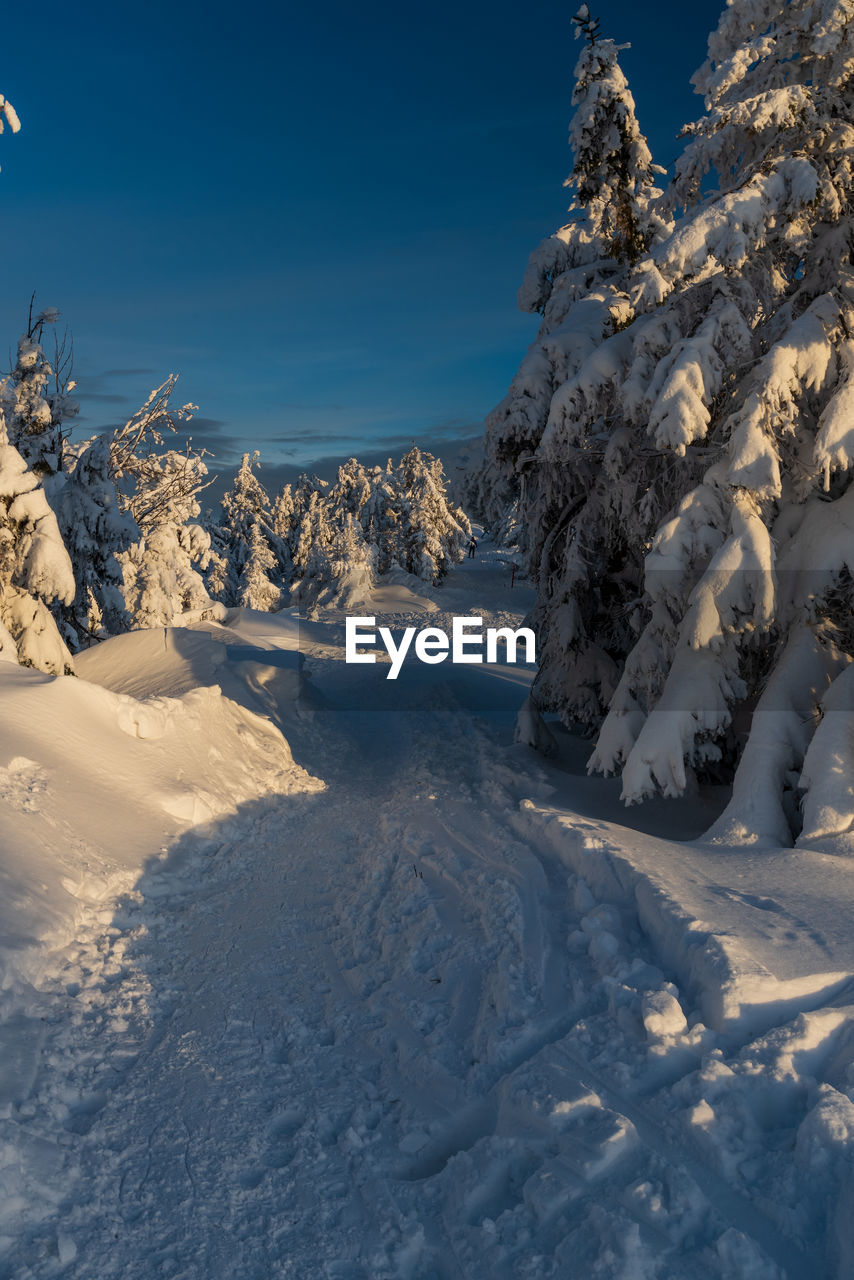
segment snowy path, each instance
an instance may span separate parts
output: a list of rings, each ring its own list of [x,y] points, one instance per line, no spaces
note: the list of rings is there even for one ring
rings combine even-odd
[[[28,1105],[15,1118],[29,1162],[27,1228],[0,1266],[8,1278],[331,1278],[341,1280],[549,1277],[816,1277],[826,1273],[813,1243],[826,1228],[828,1193],[817,1166],[756,1156],[789,1150],[799,1123],[816,1109],[816,1089],[775,1067],[817,1043],[803,1019],[746,1047],[694,1025],[633,918],[597,900],[545,842],[533,843],[517,812],[520,798],[548,793],[542,770],[525,749],[510,747],[506,721],[477,719],[463,703],[482,704],[483,671],[432,683],[421,674],[395,688],[377,668],[354,695],[351,673],[318,644],[308,660],[327,705],[291,741],[297,760],[328,783],[325,792],[246,804],[234,819],[189,835],[150,869],[110,922],[97,915],[65,958],[66,972],[47,1002],[42,1066]],[[498,574],[483,571],[482,588],[497,596]],[[836,1021],[818,1043],[832,1056]]]

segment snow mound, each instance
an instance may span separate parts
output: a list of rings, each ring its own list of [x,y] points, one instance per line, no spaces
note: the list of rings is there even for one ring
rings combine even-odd
[[[811,875],[805,883],[803,853],[786,849],[764,850],[760,858],[751,859],[745,850],[738,851],[738,879],[733,879],[733,855],[710,845],[687,845],[627,830],[617,824],[580,818],[578,814],[522,801],[520,823],[531,839],[540,832],[563,861],[606,901],[632,909],[659,956],[700,1009],[705,1024],[717,1031],[751,1035],[833,1000],[854,983],[854,946],[849,927],[854,871],[849,861],[816,853],[810,855]],[[673,1034],[685,1021],[675,1004],[659,995],[656,1003],[643,1010],[643,1022],[650,1037]]]
[[[0,981],[5,989],[17,979],[35,983],[48,950],[72,936],[82,916],[100,902],[108,915],[116,895],[131,888],[149,859],[192,826],[232,813],[243,803],[264,795],[316,790],[322,785],[297,766],[281,733],[266,719],[222,695],[219,687],[185,688],[199,674],[216,672],[219,647],[209,635],[190,633],[195,645],[182,648],[181,636],[167,639],[162,665],[151,657],[155,638],[163,650],[164,632],[141,632],[101,646],[83,659],[88,672],[123,670],[142,687],[160,688],[175,696],[135,697],[68,676],[55,679],[7,663],[0,666],[0,940]]]
[[[257,715],[266,717],[281,729],[292,715],[303,688],[299,622],[293,614],[266,615],[242,608],[229,613],[226,627],[213,622],[199,623],[197,628],[158,628],[136,631],[109,639],[80,655],[77,670],[82,679],[139,700],[155,697],[179,698],[200,687],[217,687],[224,696]]]
[[[208,632],[176,628],[157,628],[135,631],[112,638],[80,654],[77,668],[80,678],[138,699],[157,695],[176,699],[198,687],[216,685],[218,673],[226,661],[226,646]]]

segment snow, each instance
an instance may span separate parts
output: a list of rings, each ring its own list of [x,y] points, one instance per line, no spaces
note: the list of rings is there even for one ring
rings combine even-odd
[[[173,634],[170,652],[173,679],[163,679],[169,658],[155,664],[145,701],[91,684],[85,678],[86,655],[81,656],[82,677],[52,679],[5,663],[0,671],[3,750],[1,795],[10,812],[4,814],[2,872],[6,888],[0,933],[3,939],[4,983],[14,974],[30,974],[42,961],[33,949],[53,945],[59,933],[75,927],[81,897],[114,893],[116,883],[131,884],[146,859],[155,855],[185,822],[204,822],[221,815],[267,786],[291,788],[301,776],[284,741],[263,720],[222,697],[216,687],[180,678],[180,643]],[[137,665],[155,646],[164,649],[164,632],[137,633],[114,642],[125,660]],[[221,775],[215,784],[210,777],[212,768]]]
[[[19,132],[21,127],[20,121],[14,108],[10,102],[2,95],[0,95],[0,108],[2,108],[2,113],[12,132],[15,133]],[[0,131],[2,131],[2,122],[0,122]]]
[[[799,840],[802,846],[850,854],[854,849],[854,788],[852,784],[852,754],[854,750],[854,725],[851,714],[854,709],[854,672],[849,665],[833,682],[821,700],[822,717],[805,755],[802,784],[805,791],[803,828]]]
[[[131,632],[80,653],[77,678],[53,678],[6,663],[0,670],[0,877],[0,1270],[14,1277],[247,1276],[470,1278],[847,1276],[854,1251],[846,1210],[854,1121],[854,947],[850,927],[854,877],[851,861],[819,848],[737,847],[702,837],[729,799],[722,788],[624,813],[617,780],[584,776],[585,742],[528,715],[556,752],[546,761],[512,736],[534,672],[525,666],[433,667],[407,660],[397,681],[386,682],[384,666],[347,667],[341,610],[316,615],[230,610],[223,621]],[[455,568],[441,589],[413,579],[379,588],[371,607],[392,630],[479,612],[488,624],[520,626],[534,596],[526,582],[511,587],[508,559],[482,540],[477,558]]]

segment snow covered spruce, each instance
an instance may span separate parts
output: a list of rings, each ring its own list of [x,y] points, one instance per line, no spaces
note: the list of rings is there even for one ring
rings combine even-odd
[[[850,809],[844,776],[853,766],[850,742],[841,745],[836,713],[852,707],[854,632],[851,612],[854,323],[852,280],[854,124],[854,7],[849,0],[803,0],[772,4],[733,0],[710,39],[708,60],[694,78],[707,113],[687,130],[688,143],[665,192],[661,195],[614,44],[585,23],[589,41],[578,62],[572,127],[574,219],[534,251],[519,298],[522,308],[542,313],[542,326],[507,396],[488,421],[480,508],[497,524],[503,513],[494,497],[515,502],[539,596],[536,613],[541,659],[535,702],[597,732],[590,769],[622,773],[624,800],[683,793],[694,768],[735,774],[734,802],[718,829],[719,836],[790,841],[799,831],[796,791],[805,790],[803,839],[834,829]],[[759,768],[765,801],[754,799]]]
[[[68,605],[74,597],[75,585],[71,562],[61,538],[55,515],[48,504],[44,490],[18,450],[10,443],[4,420],[0,414],[0,658],[55,674],[69,673],[73,669],[71,655],[63,642],[49,609],[52,602]]]

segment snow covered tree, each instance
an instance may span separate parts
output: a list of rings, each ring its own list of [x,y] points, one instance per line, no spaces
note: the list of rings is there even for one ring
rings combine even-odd
[[[19,452],[8,440],[5,424],[0,415],[0,659],[15,662],[56,675],[73,674],[73,661],[47,605],[54,600],[70,605],[76,592],[71,563],[43,488]]]
[[[311,509],[311,518],[320,521],[323,532],[312,539],[301,578],[294,588],[293,597],[301,607],[311,613],[319,606],[336,607],[346,610],[357,609],[369,596],[375,582],[374,569],[375,559],[373,549],[366,540],[360,522],[348,512],[341,522],[332,528],[323,517],[323,504],[316,502]]]
[[[222,607],[211,599],[202,576],[211,559],[211,536],[197,522],[201,509],[197,498],[207,483],[207,469],[203,456],[188,443],[183,451],[162,449],[168,430],[174,432],[196,407],[188,404],[174,410],[169,402],[177,380],[174,375],[153,391],[139,411],[110,438],[111,471],[117,483],[122,510],[134,519],[143,536],[118,557],[123,570],[126,608],[134,627],[173,625],[192,617],[214,617],[222,613]]]
[[[287,484],[273,502],[271,515],[273,530],[280,538],[289,543],[293,533],[293,522],[295,507],[293,492],[291,485]]]
[[[358,519],[370,495],[370,483],[367,471],[355,458],[349,458],[346,463],[338,468],[337,483],[331,488],[328,498],[332,513],[332,519],[343,526],[346,515],[351,515]]]
[[[0,135],[5,131],[7,125],[13,134],[19,132],[21,127],[19,118],[13,106],[4,95],[0,94]]]
[[[279,579],[286,585],[292,581],[294,572],[293,563],[293,555],[296,538],[295,517],[295,501],[291,484],[286,484],[277,496],[272,505],[271,516],[272,529],[277,541],[276,545],[273,549],[278,551],[278,561],[277,570]]]
[[[291,585],[295,577],[294,554],[299,537],[297,506],[297,498],[291,485],[287,483],[271,503],[267,499],[267,508],[262,512],[260,521],[266,543],[273,558],[264,571],[268,579],[280,593]],[[268,560],[258,541],[257,552],[264,561]],[[227,530],[224,535],[225,542],[231,545],[231,538]],[[234,586],[232,596],[237,591]]]
[[[260,524],[256,523],[249,527],[244,561],[238,581],[238,602],[241,606],[262,611],[274,611],[282,605],[282,590],[273,584],[270,577],[277,570],[277,559],[272,550]]]
[[[212,599],[223,604],[234,598],[236,591],[236,574],[230,560],[227,532],[219,524],[214,521],[211,513],[207,512],[201,526],[208,539],[207,563],[202,572],[207,592]]]
[[[60,313],[51,307],[33,317],[31,304],[27,332],[19,339],[15,366],[0,388],[0,401],[6,421],[8,438],[19,451],[28,465],[41,477],[49,477],[61,471],[64,439],[63,422],[77,414],[78,406],[70,394],[76,384],[70,380],[71,352],[66,341],[56,343],[56,355],[53,365],[46,357],[42,345],[45,325],[55,325]]]
[[[392,462],[390,458],[386,467],[375,467],[368,474],[368,495],[359,512],[359,517],[366,540],[373,549],[375,570],[380,575],[388,573],[398,562],[402,554],[401,533],[402,506]]]
[[[676,343],[659,361],[645,397],[653,441],[679,457],[701,441],[711,450],[710,465],[658,531],[645,564],[648,622],[628,660],[594,757],[594,767],[622,769],[626,799],[683,791],[687,767],[715,760],[726,750],[735,707],[757,703],[741,768],[751,767],[770,714],[780,750],[760,834],[779,836],[793,812],[786,795],[798,781],[804,753],[802,712],[806,683],[814,724],[826,685],[843,659],[844,619],[833,596],[852,559],[837,534],[850,504],[850,338],[854,317],[851,282],[854,95],[849,73],[854,51],[853,6],[834,0],[801,0],[788,4],[734,4],[724,14],[695,83],[706,96],[707,115],[689,130],[692,139],[678,165],[671,201],[688,207],[674,234],[645,265],[635,296],[638,309],[649,305],[649,290],[677,322]],[[736,836],[747,829],[738,794],[724,828]],[[701,200],[701,182],[710,168],[718,173],[720,190]],[[803,627],[808,626],[813,658],[805,662]]]
[[[667,223],[657,211],[656,175],[664,171],[653,164],[635,115],[635,104],[617,58],[627,46],[596,38],[585,5],[577,16],[576,36],[586,28],[595,37],[585,46],[576,64],[570,137],[575,163],[566,184],[572,191],[571,221],[541,243],[531,256],[518,297],[520,310],[543,315],[540,329],[503,401],[487,417],[485,440],[486,462],[474,508],[492,524],[497,524],[520,497],[524,523],[532,523],[535,531],[545,522],[529,519],[529,512],[539,506],[557,506],[563,501],[548,494],[548,475],[541,475],[534,456],[547,424],[552,397],[607,335],[619,330],[631,313],[622,282],[626,267],[667,230]],[[540,547],[534,544],[529,553],[536,559]],[[579,477],[580,489],[588,482],[586,474]]]
[[[565,184],[576,192],[570,211],[582,214],[587,224],[585,234],[616,261],[633,263],[644,253],[662,222],[655,209],[657,175],[665,172],[653,163],[649,148],[636,119],[634,101],[618,61],[619,52],[630,47],[598,38],[598,21],[592,21],[587,4],[575,15],[576,35],[584,34],[588,42],[575,67],[574,111],[568,136],[574,155],[573,171]]]
[[[293,492],[293,510],[291,518],[293,527],[297,538],[306,513],[312,504],[312,496],[316,494],[324,497],[329,486],[327,482],[314,475],[303,473],[299,478]]]
[[[63,455],[64,485],[53,485],[53,503],[63,540],[71,558],[76,590],[71,605],[60,606],[59,617],[67,644],[75,650],[92,641],[129,630],[130,622],[123,591],[124,581],[120,558],[142,534],[131,514],[121,509],[111,464],[111,433],[106,433],[80,446],[66,446]]]
[[[316,564],[327,563],[326,553],[331,549],[335,531],[330,521],[330,509],[322,488],[312,488],[312,479],[302,476],[295,495],[295,507],[299,514],[299,522],[296,527],[296,540],[293,553],[294,574],[297,580],[304,578],[312,561]]]
[[[251,528],[260,521],[271,527],[272,519],[269,496],[254,472],[259,462],[259,454],[256,450],[253,454],[244,453],[232,486],[223,498],[222,505],[225,519],[224,524],[236,539],[247,537]]]
[[[550,389],[546,426],[536,447],[537,474],[572,475],[580,453],[599,462],[599,479],[585,498],[569,480],[552,502],[528,508],[539,535],[539,622],[545,639],[536,701],[560,709],[568,722],[583,714],[585,668],[597,644],[611,665],[602,676],[587,680],[588,720],[607,709],[590,767],[622,774],[625,800],[682,792],[692,767],[735,767],[738,756],[737,714],[749,724],[731,808],[717,831],[724,838],[790,838],[797,821],[792,795],[799,782],[814,788],[834,734],[812,732],[825,708],[845,706],[845,694],[833,695],[853,650],[850,620],[852,435],[854,182],[854,8],[849,0],[732,0],[710,40],[708,61],[694,80],[706,101],[706,115],[694,126],[663,206],[679,216],[669,235],[654,234],[644,254],[623,268],[621,321],[597,336],[588,328],[589,351]],[[585,623],[576,582],[591,582],[590,564],[602,578],[599,617]],[[759,760],[767,798],[760,815],[748,800]]]
[[[232,487],[222,500],[223,528],[230,561],[235,579],[229,604],[270,611],[281,606],[281,588],[273,579],[280,575],[282,562],[288,557],[286,543],[275,534],[269,497],[254,472],[259,456],[257,452],[244,454]]]
[[[400,565],[408,572],[437,584],[443,579],[451,565],[463,560],[465,547],[471,535],[471,527],[467,516],[449,502],[441,461],[413,445],[402,458],[395,474],[401,511],[398,540]]]
[[[126,607],[134,628],[167,626],[204,618],[221,618],[225,610],[211,599],[200,570],[206,567],[210,543],[207,533],[197,524],[177,525],[168,521],[151,527],[119,558],[123,572]]]
[[[152,391],[143,405],[111,438],[111,467],[121,498],[122,506],[143,530],[166,522],[183,523],[192,513],[199,514],[197,495],[204,486],[207,473],[203,453],[193,450],[190,441],[182,452],[173,449],[164,455],[163,445],[169,434],[174,434],[182,423],[190,419],[197,406],[188,403],[178,408],[172,407],[171,398],[178,380],[177,374],[172,376]]]

